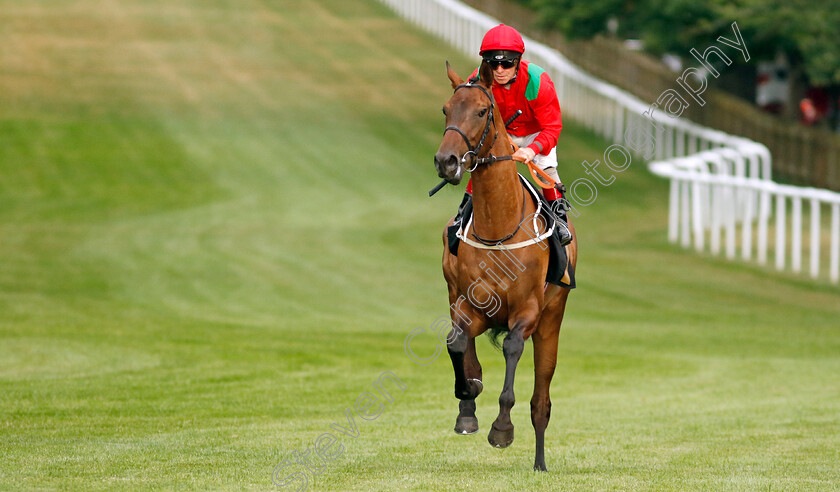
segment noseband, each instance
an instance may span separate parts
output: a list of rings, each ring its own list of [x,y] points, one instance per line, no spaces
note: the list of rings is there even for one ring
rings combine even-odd
[[[464,132],[456,126],[447,126],[444,131],[444,135],[449,130],[455,131],[461,136],[469,150],[461,158],[460,163],[463,164],[467,161],[467,156],[472,155],[473,166],[466,171],[471,173],[481,164],[485,164],[495,162],[502,160],[511,160],[510,156],[499,157],[491,156],[487,158],[478,159],[478,151],[482,148],[492,126],[494,121],[494,102],[492,97],[488,90],[481,86],[474,83],[475,79],[471,79],[469,82],[459,85],[455,88],[455,92],[460,89],[465,88],[476,88],[481,90],[487,97],[490,101],[490,107],[487,115],[483,132],[477,145],[473,146]],[[494,136],[494,142],[498,135],[498,130]]]

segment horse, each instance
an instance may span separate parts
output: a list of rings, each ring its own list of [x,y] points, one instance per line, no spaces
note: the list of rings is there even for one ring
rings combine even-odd
[[[508,333],[501,344],[505,360],[505,378],[499,401],[499,413],[488,434],[489,444],[500,448],[508,447],[514,441],[514,428],[509,414],[515,402],[514,387],[515,371],[526,341],[531,337],[534,347],[535,384],[531,404],[531,419],[536,438],[534,470],[545,471],[544,440],[551,407],[549,388],[556,366],[559,333],[570,289],[545,282],[549,259],[548,247],[534,240],[527,247],[521,244],[534,238],[533,232],[521,226],[536,212],[537,203],[529,199],[510,154],[513,148],[492,95],[492,72],[489,64],[482,62],[478,77],[466,82],[446,62],[446,70],[454,92],[443,108],[446,129],[434,160],[438,176],[451,184],[459,184],[465,172],[470,172],[473,186],[473,205],[472,236],[481,242],[461,242],[457,256],[450,251],[445,227],[442,265],[449,295],[452,330],[447,338],[447,347],[455,374],[455,396],[460,400],[455,432],[459,434],[472,434],[478,431],[475,399],[483,390],[481,365],[476,355],[475,338],[488,330]],[[577,255],[577,237],[573,225],[568,223],[575,239],[565,247],[569,263],[574,269]]]

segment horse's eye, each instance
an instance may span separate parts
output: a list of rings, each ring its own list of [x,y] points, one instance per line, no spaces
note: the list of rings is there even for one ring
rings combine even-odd
[[[478,113],[478,117],[482,118],[485,117],[485,116],[487,112],[487,108],[483,109]]]

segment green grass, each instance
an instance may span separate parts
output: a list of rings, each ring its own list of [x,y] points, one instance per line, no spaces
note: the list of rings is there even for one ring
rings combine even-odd
[[[460,201],[461,190],[448,189],[429,200],[425,192],[437,182],[431,161],[443,128],[439,108],[451,93],[442,64],[447,57],[465,75],[476,62],[404,24],[373,0],[123,1],[0,1],[0,344],[0,489],[270,489],[273,468],[329,431],[338,434],[344,452],[309,483],[317,490],[810,490],[836,489],[840,479],[840,288],[691,253],[666,244],[667,185],[635,162],[576,219],[580,242],[578,288],[572,296],[563,330],[547,442],[547,475],[531,472],[534,442],[528,403],[533,380],[530,346],[520,363],[513,414],[518,440],[505,451],[492,448],[485,442],[503,377],[503,358],[483,337],[479,344],[487,391],[479,400],[480,434],[463,438],[451,432],[458,407],[446,353],[429,366],[416,365],[403,353],[406,334],[448,313],[440,264],[442,226]],[[354,440],[331,429],[386,370],[406,385],[372,422],[354,417],[359,434]],[[560,139],[561,174],[568,184],[584,174],[579,161],[598,159],[608,144],[568,122]],[[417,347],[432,352],[434,340],[420,337]]]

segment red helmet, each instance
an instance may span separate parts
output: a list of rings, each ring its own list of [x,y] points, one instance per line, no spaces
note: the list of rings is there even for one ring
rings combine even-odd
[[[498,26],[492,28],[485,34],[480,47],[479,55],[483,55],[487,51],[494,51],[498,50],[513,51],[520,54],[524,53],[524,42],[518,31],[512,27],[500,23]]]

